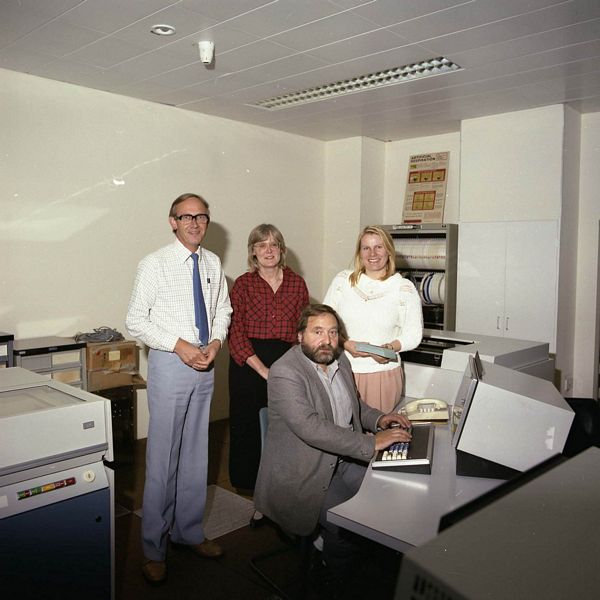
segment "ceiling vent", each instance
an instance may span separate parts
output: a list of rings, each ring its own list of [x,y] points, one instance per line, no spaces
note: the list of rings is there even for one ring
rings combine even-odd
[[[444,57],[440,57],[384,70],[324,85],[263,100],[249,105],[270,110],[277,110],[308,103],[382,87],[461,70],[460,66]]]

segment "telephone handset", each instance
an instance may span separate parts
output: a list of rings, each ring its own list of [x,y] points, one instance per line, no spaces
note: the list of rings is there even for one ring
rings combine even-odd
[[[401,408],[399,412],[407,416],[412,421],[448,421],[449,415],[448,404],[444,401],[436,399],[425,398],[409,402]]]

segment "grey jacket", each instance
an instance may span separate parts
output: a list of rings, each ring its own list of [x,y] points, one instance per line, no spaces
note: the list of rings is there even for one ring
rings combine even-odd
[[[300,346],[295,345],[270,367],[268,382],[268,429],[254,496],[256,509],[268,516],[288,532],[306,536],[314,530],[338,457],[350,457],[367,463],[375,452],[375,437],[364,433],[364,429],[375,431],[378,419],[383,413],[366,405],[358,398],[349,362],[343,353],[339,358],[340,372],[352,398],[353,430],[335,426],[330,401],[324,386],[312,364],[305,359]]]

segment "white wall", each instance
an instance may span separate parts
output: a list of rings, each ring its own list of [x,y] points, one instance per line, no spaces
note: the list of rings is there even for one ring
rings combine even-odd
[[[573,381],[576,376],[578,390],[586,378],[584,373],[579,371],[575,377],[574,357],[576,317],[577,257],[579,214],[578,208],[580,192],[579,186],[580,176],[581,119],[579,113],[565,106],[564,113],[562,188],[562,201],[560,227],[559,279],[558,294],[558,317],[556,339],[556,368],[561,391],[568,396],[573,396]]]
[[[362,162],[361,201],[360,221],[361,229],[369,225],[384,223],[383,211],[384,197],[385,169],[385,163],[386,143],[368,138],[362,138]]]
[[[384,181],[386,143],[366,138],[351,138],[326,143],[325,171],[326,187],[325,192],[323,266],[322,293],[316,300],[321,301],[334,275],[344,269],[352,267],[353,258],[357,236],[362,228],[371,224],[383,223]]]
[[[461,132],[389,143],[356,138],[328,143],[11,72],[0,70],[0,129],[2,133],[0,250],[4,259],[0,279],[5,291],[0,301],[0,329],[14,333],[17,338],[45,335],[70,335],[106,324],[124,331],[124,317],[138,259],[172,239],[165,216],[172,199],[188,190],[207,196],[213,217],[205,245],[221,255],[230,282],[245,270],[246,241],[249,230],[260,221],[273,222],[282,229],[290,250],[290,262],[307,280],[312,298],[320,301],[333,274],[350,264],[358,231],[369,222],[398,223],[401,219],[409,156],[416,153],[450,151],[450,168],[444,221],[557,218],[561,205],[563,157],[555,142],[562,135],[563,107],[554,107],[495,116],[492,123],[475,120],[462,124],[471,134],[476,124],[480,132],[461,147]],[[577,241],[576,313],[573,396],[593,394],[592,376],[597,370],[598,229],[600,213],[597,191],[600,187],[600,114],[582,116],[579,230],[572,238]],[[227,353],[222,351],[217,364],[218,381],[212,418],[227,416]],[[500,135],[505,148],[502,170],[491,169],[497,158],[487,144],[490,135]],[[145,435],[147,414],[142,393],[138,435]],[[522,194],[522,179],[535,181],[528,187],[537,193]],[[573,148],[578,137],[570,133],[564,148]],[[485,210],[474,201],[482,194],[489,200]],[[461,170],[472,174],[467,183],[459,181]],[[574,194],[575,184],[569,182],[567,196]],[[571,113],[566,121],[578,120]]]
[[[0,252],[3,258],[0,280],[4,291],[0,300],[0,329],[22,338],[49,335],[70,335],[106,324],[125,333],[124,319],[137,264],[143,255],[173,240],[166,217],[171,201],[183,192],[199,192],[210,202],[212,221],[204,245],[220,254],[230,282],[246,269],[246,242],[250,228],[263,221],[275,223],[283,232],[290,251],[290,264],[306,278],[311,293],[321,293],[322,275],[324,163],[324,143],[315,140],[21,74],[0,70],[0,128],[2,132]],[[219,355],[217,367],[218,380],[212,417],[221,418],[228,414],[226,377],[227,350]],[[139,397],[138,436],[145,436],[147,414],[143,394]]]
[[[556,105],[543,108],[502,114],[463,121],[461,125],[461,166],[460,221],[496,221],[556,219],[560,217],[562,193],[561,180],[562,172],[563,106]]]
[[[460,145],[460,132],[391,142],[386,145],[383,223],[388,224],[394,224],[401,223],[407,182],[409,157],[414,154],[432,153],[450,151],[448,180],[446,194],[446,201],[443,222],[448,223],[457,223],[459,214],[460,166],[461,162]]]
[[[598,397],[598,378],[600,331],[599,263],[600,187],[600,113],[582,115],[579,220],[577,271],[576,319],[574,353],[574,397]]]
[[[340,271],[350,267],[356,237],[360,229],[362,154],[362,138],[349,138],[327,143],[325,155],[325,198],[323,222],[324,226],[323,267],[322,272],[321,291],[314,300],[321,302],[333,276]]]

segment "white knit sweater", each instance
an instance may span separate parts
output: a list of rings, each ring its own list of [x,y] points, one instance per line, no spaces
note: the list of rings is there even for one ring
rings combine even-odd
[[[383,281],[371,279],[364,274],[360,276],[356,286],[351,287],[349,279],[351,270],[344,270],[335,276],[325,296],[324,303],[335,309],[344,323],[350,340],[380,345],[399,339],[402,351],[412,350],[422,341],[423,321],[420,297],[413,283],[403,277],[398,273]],[[370,373],[393,369],[399,366],[400,356],[397,363],[380,364],[370,357],[355,358],[346,352],[355,373]]]

